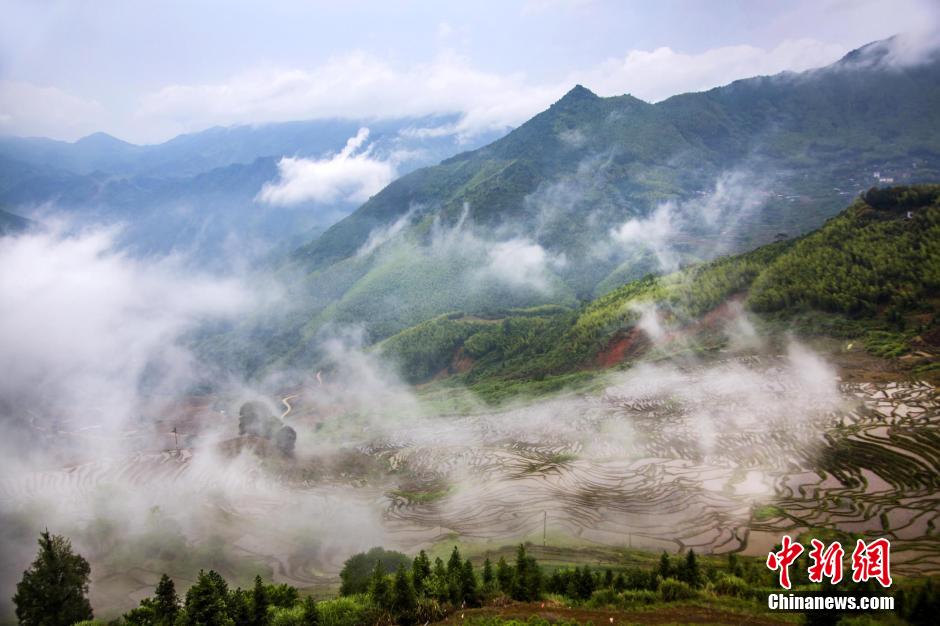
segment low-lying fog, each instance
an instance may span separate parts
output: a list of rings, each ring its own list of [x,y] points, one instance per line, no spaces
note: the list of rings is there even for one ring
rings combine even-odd
[[[656,549],[722,551],[743,547],[754,506],[773,497],[782,474],[810,470],[825,427],[857,406],[823,358],[793,341],[782,352],[765,347],[740,308],[726,326],[732,349],[720,359],[652,362],[607,375],[593,392],[563,394],[494,410],[480,403],[473,410],[441,415],[362,346],[356,329],[337,330],[323,346],[329,362],[322,372],[294,372],[250,385],[199,363],[180,340],[204,321],[226,322],[278,304],[278,290],[247,280],[184,272],[179,259],[136,260],[113,249],[113,231],[76,232],[57,229],[0,240],[0,370],[0,403],[5,433],[0,445],[0,597],[7,603],[19,575],[35,555],[34,540],[43,528],[68,536],[92,565],[95,608],[127,608],[148,593],[162,571],[186,584],[201,567],[214,567],[244,585],[256,572],[306,587],[332,584],[345,558],[376,544],[412,551],[452,537],[494,548],[526,537]],[[261,437],[239,437],[239,408],[253,400],[298,432],[292,458]],[[643,310],[640,325],[654,342],[662,333],[655,309]]]

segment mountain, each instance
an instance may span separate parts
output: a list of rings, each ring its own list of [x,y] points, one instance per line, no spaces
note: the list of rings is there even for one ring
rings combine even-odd
[[[378,346],[379,353],[398,368],[406,379],[416,384],[447,375],[473,387],[483,396],[496,400],[512,392],[562,386],[595,370],[658,355],[722,349],[742,339],[757,340],[753,324],[760,324],[763,334],[788,333],[839,339],[840,345],[884,357],[904,357],[900,363],[920,377],[937,377],[940,368],[940,184],[871,190],[820,228],[800,238],[766,245],[741,255],[724,257],[660,277],[647,277],[622,286],[579,309],[548,307],[510,311],[486,319],[455,313],[430,320],[390,337]]]
[[[396,173],[406,173],[470,147],[481,145],[503,133],[494,132],[467,139],[448,132],[425,132],[429,129],[445,130],[457,121],[453,115],[389,120],[319,120],[219,128],[179,136],[158,145],[135,145],[100,132],[71,143],[41,138],[0,137],[0,203],[28,217],[46,212],[49,206],[69,214],[80,224],[121,222],[124,241],[129,249],[144,254],[178,251],[193,255],[201,263],[213,262],[230,263],[233,247],[240,256],[252,256],[255,250],[291,249],[353,210],[360,201],[342,196],[279,206],[257,200],[264,184],[277,182],[281,158],[318,160],[334,158],[362,128],[369,128],[368,139],[361,149],[377,162],[388,163]]]
[[[872,185],[940,181],[940,65],[935,54],[914,60],[897,54],[898,40],[888,40],[863,47],[830,66],[812,71],[746,79],[705,92],[679,95],[653,105],[628,95],[604,99],[577,85],[554,105],[495,142],[401,177],[318,237],[294,251],[286,269],[299,307],[276,343],[293,347],[273,358],[300,362],[314,357],[317,334],[332,324],[364,324],[373,342],[448,311],[482,314],[543,304],[570,306],[603,294],[649,272],[667,272],[693,262],[748,249],[815,229],[855,196]]]

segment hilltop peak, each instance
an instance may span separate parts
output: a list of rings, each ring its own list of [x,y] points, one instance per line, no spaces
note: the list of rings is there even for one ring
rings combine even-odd
[[[598,96],[588,89],[578,83],[562,97],[556,104],[565,104],[577,102],[598,100],[600,96]]]
[[[131,144],[104,132],[95,132],[79,139],[74,143],[77,145],[114,146],[127,145]]]

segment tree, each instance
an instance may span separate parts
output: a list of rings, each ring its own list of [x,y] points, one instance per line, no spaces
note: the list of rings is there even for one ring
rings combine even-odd
[[[386,610],[390,610],[390,592],[387,575],[385,569],[380,561],[376,561],[372,575],[369,588],[369,592],[375,605]]]
[[[425,582],[431,575],[431,566],[430,561],[425,551],[421,550],[418,556],[416,556],[412,564],[412,578],[414,587],[417,593],[423,593]]]
[[[251,603],[251,597],[247,590],[237,588],[228,594],[226,601],[228,615],[236,626],[251,626],[252,622]]]
[[[501,556],[497,564],[496,573],[496,577],[498,585],[500,591],[506,594],[511,594],[513,588],[515,575],[510,565],[509,566],[504,557]]]
[[[457,547],[455,545],[447,564],[447,571],[448,575],[454,575],[459,572],[462,566],[462,559]]]
[[[495,577],[491,561],[487,556],[484,562],[482,573],[483,590],[488,593],[494,591]]]
[[[318,626],[321,622],[319,610],[317,606],[317,603],[312,596],[308,596],[304,599],[303,606],[302,622],[303,626]]]
[[[460,572],[460,580],[461,600],[469,606],[473,606],[477,605],[479,601],[477,581],[473,566],[470,560],[466,559]]]
[[[196,582],[187,592],[183,611],[176,623],[180,626],[233,626],[234,622],[228,614],[227,607],[227,585],[222,577],[213,571],[207,573],[200,570]]]
[[[252,626],[267,626],[269,620],[268,611],[268,607],[270,603],[266,588],[260,576],[256,576],[254,583],[250,608],[250,617],[249,624]]]
[[[687,554],[684,566],[681,573],[683,580],[693,587],[698,587],[702,585],[702,576],[696,555],[695,556],[694,550],[690,548]]]
[[[392,588],[391,597],[391,609],[401,623],[408,623],[412,621],[417,603],[416,595],[412,582],[409,578],[404,565],[400,564],[396,572]]]
[[[248,434],[257,435],[261,435],[261,420],[263,419],[264,409],[262,405],[256,402],[247,402],[240,407],[239,414],[239,434],[244,435]]]
[[[672,576],[672,568],[669,556],[664,550],[660,556],[659,565],[659,576],[664,580]]]
[[[93,619],[93,611],[87,598],[90,570],[88,562],[81,556],[72,552],[70,541],[62,536],[52,535],[46,530],[41,533],[39,540],[39,552],[36,559],[24,573],[13,598],[19,623],[28,626],[69,626],[77,622]]]
[[[172,626],[176,619],[180,609],[180,599],[176,592],[174,582],[165,574],[163,574],[156,587],[153,603],[154,617],[155,623],[159,626]]]
[[[345,563],[340,575],[341,580],[340,595],[351,595],[368,592],[374,567],[377,562],[381,563],[386,573],[393,573],[401,562],[407,565],[410,561],[406,555],[395,551],[387,551],[379,547],[374,547],[366,553],[359,553],[349,558]]]
[[[541,570],[534,558],[527,556],[524,544],[520,544],[517,550],[514,583],[512,587],[512,597],[517,600],[524,601],[534,601],[540,597],[542,583]]]
[[[289,457],[293,456],[297,436],[295,431],[292,427],[284,425],[276,432],[275,439],[275,444],[282,454]]]

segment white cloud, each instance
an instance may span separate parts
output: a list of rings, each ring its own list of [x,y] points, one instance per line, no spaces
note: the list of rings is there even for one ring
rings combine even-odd
[[[369,54],[354,52],[309,69],[273,68],[258,69],[235,76],[226,82],[198,85],[171,85],[145,96],[138,114],[141,119],[170,118],[187,130],[212,125],[336,117],[351,118],[385,118],[443,113],[463,113],[464,117],[454,130],[458,133],[470,134],[517,124],[549,104],[564,91],[563,86],[532,85],[523,75],[486,72],[475,68],[466,60],[453,54],[444,54],[431,62],[400,68]]]
[[[332,117],[381,118],[451,113],[464,115],[450,131],[468,136],[478,132],[518,125],[556,100],[576,83],[584,84],[601,95],[631,94],[653,102],[678,93],[706,89],[746,77],[789,70],[801,70],[831,63],[846,51],[842,46],[807,39],[787,41],[770,50],[745,45],[716,48],[696,54],[686,54],[664,47],[653,50],[632,50],[622,58],[612,59],[556,79],[534,83],[523,74],[487,72],[474,67],[468,60],[449,52],[428,63],[401,68],[361,51],[338,57],[314,68],[262,68],[235,76],[224,82],[198,85],[171,85],[145,96],[138,114],[142,119],[159,118],[173,120],[185,130],[212,125]]]
[[[55,87],[41,86],[27,82],[2,80],[0,84],[0,134],[10,133],[27,136],[38,135],[69,138],[73,139],[100,129],[105,122],[105,108],[97,101],[80,97]]]
[[[550,291],[550,270],[552,266],[563,266],[565,261],[552,258],[541,245],[524,238],[517,238],[491,244],[487,263],[483,269],[484,274],[513,287],[530,287],[538,291],[545,292]]]
[[[300,158],[284,157],[278,162],[279,178],[276,182],[265,184],[257,196],[260,201],[275,205],[290,205],[306,202],[330,203],[340,201],[362,203],[383,188],[396,177],[396,168],[392,162],[372,158],[369,147],[362,148],[369,135],[368,128],[361,128],[356,136],[349,139],[343,149],[337,154],[327,158],[317,160]]]
[[[762,75],[770,75],[785,71],[801,71],[829,64],[839,59],[847,50],[842,46],[809,39],[788,40],[769,50],[749,45],[726,46],[710,49],[698,54],[689,54],[676,51],[668,47],[662,47],[652,50],[631,50],[623,58],[609,59],[584,74],[583,82],[601,95],[614,95],[628,93],[645,100],[655,102],[679,93],[704,90],[726,84],[741,78]]]
[[[0,397],[23,418],[26,413],[81,421],[85,426],[99,424],[114,428],[141,411],[139,386],[146,371],[161,391],[177,390],[195,380],[191,354],[177,343],[181,335],[207,319],[227,318],[246,311],[250,294],[236,282],[190,272],[174,259],[154,261],[129,258],[115,250],[115,230],[103,230],[68,236],[59,230],[0,239],[0,342],[4,349],[0,353]]]

